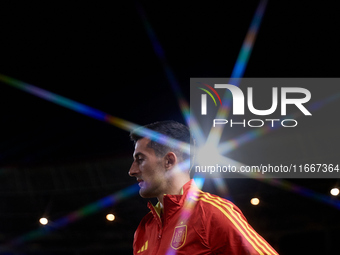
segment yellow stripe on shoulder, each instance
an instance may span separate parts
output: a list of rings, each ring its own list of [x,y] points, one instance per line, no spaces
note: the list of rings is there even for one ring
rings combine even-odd
[[[259,254],[269,254],[267,255],[273,254],[278,255],[272,247],[268,246],[267,242],[263,241],[262,237],[257,234],[241,216],[234,208],[234,205],[226,200],[224,200],[218,196],[214,196],[208,193],[201,191],[199,195],[195,198],[191,198],[197,201],[202,201],[208,203],[212,205],[221,211],[232,223]]]
[[[266,247],[265,251],[269,252],[269,254],[273,254],[278,255],[278,253],[265,241],[264,240],[253,228],[251,228],[247,221],[243,218],[241,216],[234,208],[234,204],[223,199],[219,197],[214,197],[210,194],[208,193],[204,193],[213,199],[217,199],[219,201],[223,204],[225,204],[227,209],[229,208],[229,211],[235,216],[245,229],[255,241],[261,248],[262,246],[262,245]]]

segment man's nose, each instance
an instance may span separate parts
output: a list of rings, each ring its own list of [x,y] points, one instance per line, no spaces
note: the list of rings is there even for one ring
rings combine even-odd
[[[133,177],[139,173],[140,172],[138,167],[135,162],[133,162],[128,173],[131,177]]]

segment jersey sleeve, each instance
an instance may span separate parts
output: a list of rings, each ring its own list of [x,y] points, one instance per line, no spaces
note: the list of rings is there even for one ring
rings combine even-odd
[[[213,195],[206,193],[200,198],[207,205],[206,222],[207,222],[206,226],[207,238],[213,254],[244,255],[279,255],[254,229],[250,226],[240,210],[235,205],[229,201]]]

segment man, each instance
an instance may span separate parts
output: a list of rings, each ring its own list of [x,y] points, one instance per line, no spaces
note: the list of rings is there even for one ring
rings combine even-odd
[[[250,254],[277,255],[278,253],[259,235],[253,229],[247,222],[241,211],[230,201],[199,190],[190,178],[190,165],[183,169],[184,162],[188,161],[190,156],[178,149],[152,141],[147,137],[139,136],[136,131],[130,133],[131,138],[135,143],[134,160],[128,174],[139,182],[141,198],[157,198],[159,202],[154,207],[149,201],[148,206],[151,211],[141,221],[135,233],[133,246],[134,254],[148,255],[177,254],[193,255],[200,254],[222,254],[235,255]],[[189,144],[192,139],[188,128],[184,125],[174,121],[163,121],[146,125],[145,128],[155,131],[168,137]]]

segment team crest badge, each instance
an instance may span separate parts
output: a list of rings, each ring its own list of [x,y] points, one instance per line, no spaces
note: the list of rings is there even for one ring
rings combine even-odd
[[[171,247],[176,250],[180,248],[185,244],[187,232],[187,226],[185,225],[181,225],[183,226],[179,226],[175,227],[171,243]]]

